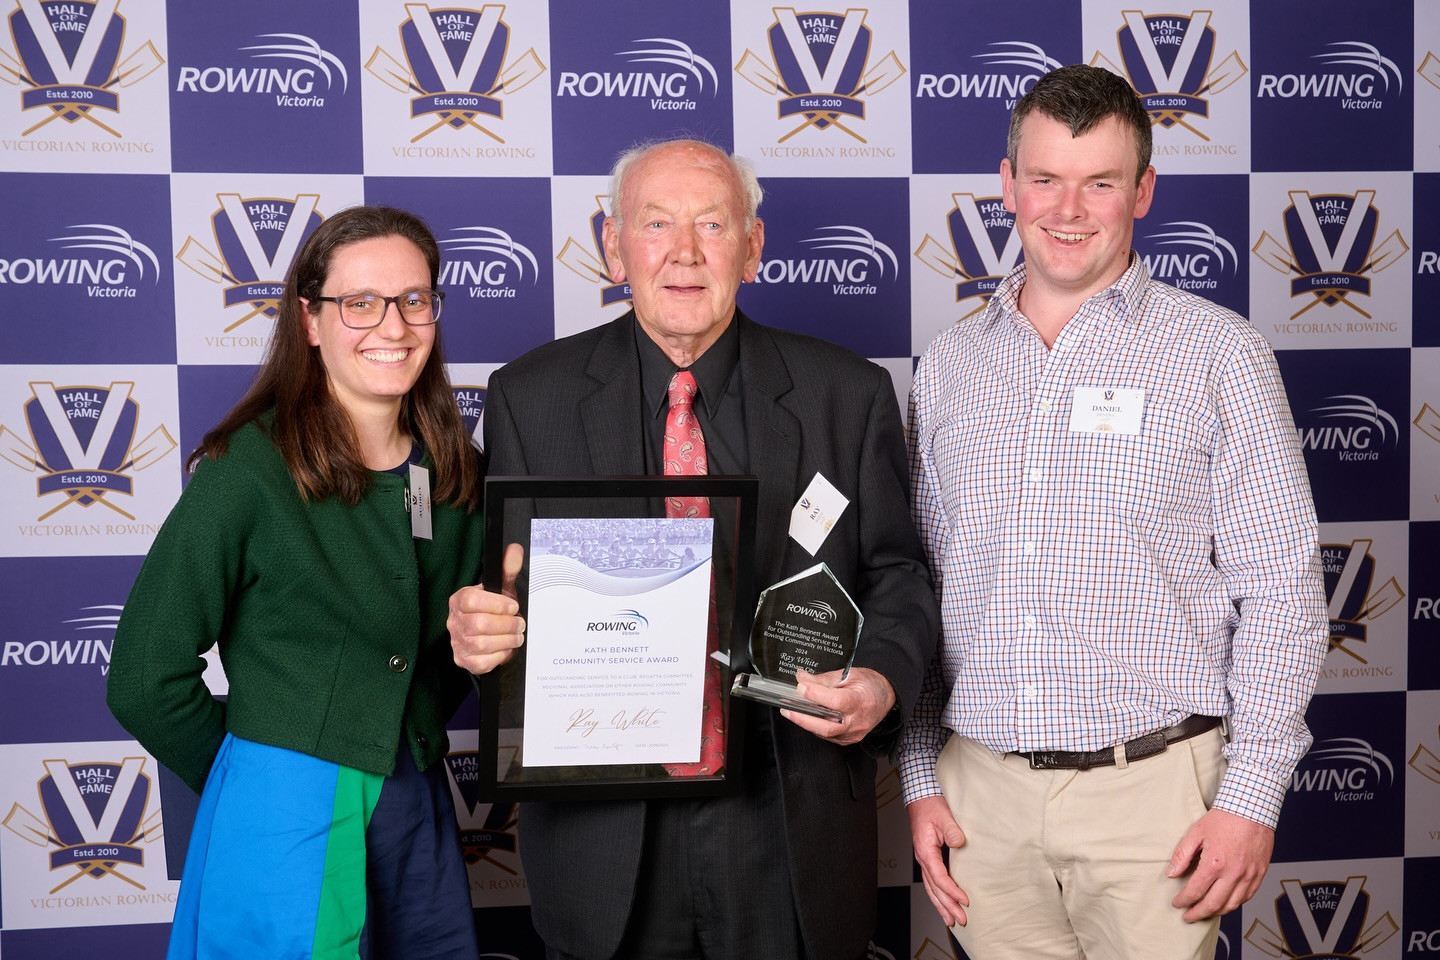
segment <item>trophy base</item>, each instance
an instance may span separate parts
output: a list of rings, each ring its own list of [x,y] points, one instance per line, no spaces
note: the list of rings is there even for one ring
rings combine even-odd
[[[740,674],[735,677],[730,695],[837,722],[843,721],[844,717],[840,712],[817,704],[799,694],[795,685],[767,679],[755,674]]]

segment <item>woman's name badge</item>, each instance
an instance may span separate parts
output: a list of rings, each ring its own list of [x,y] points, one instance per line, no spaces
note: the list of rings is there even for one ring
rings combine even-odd
[[[1144,407],[1144,389],[1132,389],[1088,387],[1075,387],[1069,426],[1070,432],[1093,432],[1123,434],[1140,434]]]
[[[409,465],[406,494],[406,503],[410,516],[413,537],[429,540],[433,539],[431,493],[428,469],[413,463]]]

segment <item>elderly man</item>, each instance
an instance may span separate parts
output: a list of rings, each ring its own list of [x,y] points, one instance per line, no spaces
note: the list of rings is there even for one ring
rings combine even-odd
[[[736,308],[737,289],[757,274],[765,227],[755,215],[761,192],[750,166],[703,142],[673,141],[629,151],[616,163],[603,242],[611,275],[631,286],[634,310],[608,325],[540,347],[491,376],[484,422],[492,474],[603,475],[661,473],[671,383],[690,393],[712,474],[752,474],[760,478],[756,580],[764,587],[824,560],[865,614],[863,640],[849,676],[800,674],[802,692],[844,716],[834,722],[734,701],[731,710],[748,709],[743,785],[738,794],[706,799],[531,803],[521,806],[522,851],[536,927],[553,958],[745,958],[849,960],[863,956],[874,927],[876,882],[875,754],[889,749],[915,697],[938,632],[938,611],[907,508],[904,436],[891,382],[883,369],[831,343],[755,324]],[[451,625],[456,661],[477,674],[503,662],[524,639],[515,602],[476,587],[455,595]],[[818,472],[850,502],[813,556],[786,534],[793,506]]]

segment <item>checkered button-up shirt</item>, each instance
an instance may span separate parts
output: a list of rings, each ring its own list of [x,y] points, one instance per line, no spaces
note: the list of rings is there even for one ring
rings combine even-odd
[[[911,397],[911,469],[914,509],[942,607],[945,637],[905,736],[900,762],[907,802],[940,792],[934,766],[950,729],[995,751],[1096,750],[1157,730],[1194,713],[1229,717],[1228,767],[1215,806],[1273,827],[1292,772],[1312,739],[1302,718],[1329,642],[1315,516],[1298,438],[1273,352],[1251,323],[1214,303],[1154,281],[1134,254],[1129,269],[1114,285],[1088,299],[1048,350],[1017,306],[1026,271],[1022,264],[1000,285],[983,314],[943,333],[926,352],[916,372]]]

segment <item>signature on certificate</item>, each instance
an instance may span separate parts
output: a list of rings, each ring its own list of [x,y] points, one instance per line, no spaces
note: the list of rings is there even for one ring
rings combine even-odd
[[[632,711],[625,709],[617,710],[610,719],[609,723],[603,723],[601,719],[595,717],[594,708],[582,708],[575,710],[570,717],[565,730],[567,734],[577,734],[582,738],[587,737],[602,727],[621,731],[633,728],[647,728],[660,726],[664,721],[666,711],[647,707],[639,707]]]

